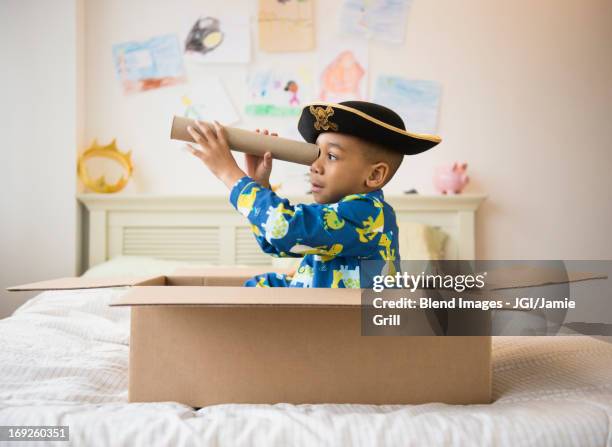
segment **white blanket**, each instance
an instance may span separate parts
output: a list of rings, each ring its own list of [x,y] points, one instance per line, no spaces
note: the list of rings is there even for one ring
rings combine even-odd
[[[127,378],[129,335],[129,308],[115,308],[107,306],[113,296],[124,293],[125,288],[84,290],[44,292],[27,302],[11,317],[0,321],[0,425],[69,425],[72,445],[145,446],[155,445],[190,446],[200,445],[229,446],[345,445],[436,446],[490,445],[509,446],[611,446],[610,423],[612,412],[612,344],[586,337],[494,337],[494,404],[455,406],[437,403],[405,406],[331,405],[218,405],[197,410],[177,403],[127,404]]]

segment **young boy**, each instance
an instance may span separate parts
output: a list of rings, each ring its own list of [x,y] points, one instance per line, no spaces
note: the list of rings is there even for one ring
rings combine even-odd
[[[246,156],[248,175],[239,168],[229,149],[223,127],[215,121],[213,128],[197,121],[198,129],[187,128],[201,148],[188,147],[230,190],[230,203],[250,221],[256,240],[265,252],[277,257],[304,257],[294,276],[267,272],[248,280],[244,285],[264,287],[335,287],[360,288],[359,265],[362,259],[393,261],[400,258],[398,244],[398,230],[394,210],[384,200],[382,188],[389,182],[401,164],[404,155],[416,154],[430,149],[441,141],[437,136],[407,132],[402,119],[392,110],[377,104],[359,101],[348,101],[337,104],[320,102],[304,106],[297,126],[305,141],[318,144],[319,156],[310,166],[310,179],[315,203],[293,205],[270,190],[271,154],[267,152],[264,157]]]

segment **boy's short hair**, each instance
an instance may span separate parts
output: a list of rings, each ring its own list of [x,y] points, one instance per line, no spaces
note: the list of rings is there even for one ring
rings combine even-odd
[[[390,170],[387,178],[381,187],[385,186],[393,177],[399,168],[404,158],[404,154],[386,146],[366,140],[361,139],[362,145],[360,148],[363,156],[371,163],[386,162],[389,166]]]

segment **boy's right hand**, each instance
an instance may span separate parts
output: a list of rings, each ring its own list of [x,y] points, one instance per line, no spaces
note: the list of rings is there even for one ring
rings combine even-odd
[[[269,183],[272,167],[272,152],[266,152],[263,157],[261,156],[250,154],[245,154],[245,159],[247,174],[249,176],[266,188],[271,188],[270,181]],[[263,134],[265,135],[278,136],[277,133],[269,133],[267,129],[264,129]],[[259,133],[260,129],[256,129],[255,132]]]

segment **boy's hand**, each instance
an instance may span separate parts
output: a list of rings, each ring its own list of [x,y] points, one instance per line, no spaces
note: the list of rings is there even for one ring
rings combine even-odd
[[[286,274],[288,278],[293,278],[295,276],[297,269],[297,267],[294,267]]]
[[[245,154],[245,162],[247,170],[247,174],[263,186],[267,188],[272,188],[269,181],[272,168],[272,156],[271,152],[266,152],[263,157],[261,156],[250,154]],[[265,135],[278,136],[277,133],[269,133],[267,129],[264,129],[263,134]],[[260,129],[256,129],[256,133],[260,133]]]
[[[187,146],[189,151],[204,162],[214,175],[218,177],[230,189],[238,180],[246,175],[238,166],[230,150],[224,128],[216,121],[214,121],[214,128],[200,121],[195,121],[197,126],[197,130],[190,126],[187,129],[193,139],[200,145],[201,151],[189,144]]]

